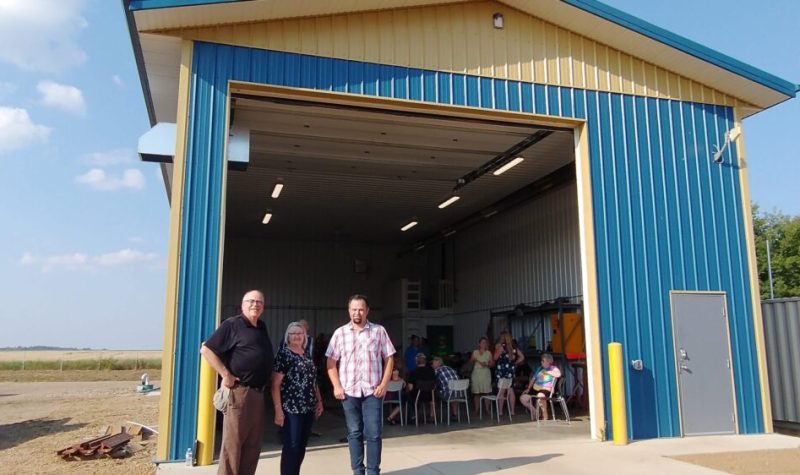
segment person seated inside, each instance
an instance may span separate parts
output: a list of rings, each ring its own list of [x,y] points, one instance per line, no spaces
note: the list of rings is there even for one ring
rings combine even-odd
[[[422,353],[418,353],[415,357],[415,367],[408,375],[406,382],[406,403],[413,408],[419,391],[418,387],[418,383],[422,381],[428,381],[435,385],[436,376],[433,368],[427,365],[427,359],[426,355]],[[419,402],[425,404],[430,404],[430,414],[434,413],[433,403],[430,392],[423,392],[420,396]],[[416,419],[416,414],[414,414],[410,420]]]
[[[390,413],[385,421],[391,425],[396,425],[398,421],[401,409],[400,405],[395,405]],[[406,387],[406,383],[400,376],[400,368],[394,368],[392,372],[391,381],[397,381],[401,382],[401,385],[404,389]],[[387,392],[384,397],[384,401],[392,401],[398,399],[398,392]]]
[[[530,381],[526,390],[520,398],[520,402],[531,411],[531,414],[541,408],[542,418],[548,419],[547,406],[545,399],[551,397],[553,393],[555,382],[562,374],[559,368],[553,364],[554,362],[553,356],[549,353],[543,353],[541,356],[541,367],[532,374]],[[539,398],[535,402],[533,398]],[[534,405],[538,406],[535,409]]]
[[[431,363],[435,373],[437,393],[443,401],[460,396],[465,397],[465,394],[459,394],[456,392],[448,390],[448,381],[459,379],[458,375],[454,369],[444,364],[442,358],[436,355]],[[458,417],[458,410],[457,403],[451,403],[451,415]]]

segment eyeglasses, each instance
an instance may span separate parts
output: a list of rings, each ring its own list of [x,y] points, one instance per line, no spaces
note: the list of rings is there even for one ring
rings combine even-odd
[[[305,333],[301,332],[299,333],[295,332],[291,332],[287,335],[294,336],[305,336]]]
[[[250,305],[262,306],[264,305],[264,301],[260,300],[252,299],[245,299],[244,298],[243,303]]]

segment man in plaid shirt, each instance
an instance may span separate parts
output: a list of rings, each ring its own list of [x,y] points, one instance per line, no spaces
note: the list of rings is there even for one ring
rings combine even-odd
[[[348,303],[349,323],[338,328],[333,334],[326,353],[328,374],[333,386],[334,397],[342,401],[348,433],[347,436],[352,468],[354,475],[379,475],[382,445],[382,400],[392,373],[393,363],[392,357],[396,351],[384,327],[368,321],[369,306],[366,296],[357,294],[350,297]],[[367,456],[366,473],[364,461],[364,444],[365,440]]]
[[[448,381],[459,379],[458,375],[454,369],[444,364],[442,358],[438,356],[433,358],[432,366],[435,372],[436,378],[436,383],[437,391],[443,401],[446,401],[447,399],[460,396],[453,391],[448,391]],[[457,414],[453,409],[456,403],[451,403],[451,414]]]

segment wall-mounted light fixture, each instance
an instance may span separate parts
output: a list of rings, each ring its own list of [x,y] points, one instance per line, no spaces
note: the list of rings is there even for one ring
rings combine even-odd
[[[716,144],[713,156],[713,162],[720,164],[724,161],[723,155],[730,143],[735,141],[741,134],[741,130],[739,126],[736,126],[725,133],[725,139],[723,144],[721,147]]]
[[[272,214],[271,210],[267,210],[262,220],[262,224],[268,224],[272,218],[273,214]]]
[[[452,204],[460,199],[460,197],[456,195],[453,195],[440,203],[438,206],[439,209],[443,209]]]
[[[502,13],[497,12],[493,14],[493,27],[496,29],[503,29],[504,27],[504,17]]]

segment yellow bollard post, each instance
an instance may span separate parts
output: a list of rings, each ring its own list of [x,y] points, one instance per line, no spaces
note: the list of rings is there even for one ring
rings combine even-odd
[[[613,439],[613,445],[627,445],[628,441],[626,404],[625,400],[624,367],[622,348],[621,343],[613,342],[608,344],[610,389],[611,397],[611,408]]]
[[[216,373],[208,362],[201,356],[198,402],[197,441],[197,447],[196,460],[198,466],[210,465],[213,460],[214,438],[216,411],[212,402],[214,394],[216,390]]]

